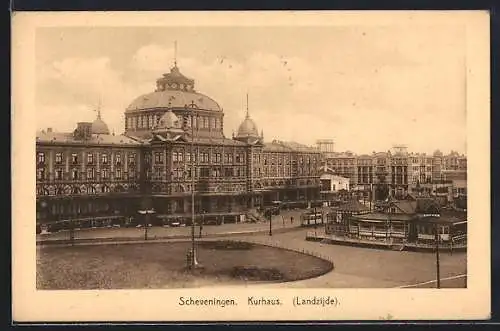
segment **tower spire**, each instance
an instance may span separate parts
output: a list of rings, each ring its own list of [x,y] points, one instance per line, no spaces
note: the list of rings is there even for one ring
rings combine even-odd
[[[177,67],[177,40],[175,40],[174,43],[174,66]]]
[[[248,93],[247,91],[246,98],[246,118],[247,118],[251,117],[249,115],[249,98]]]
[[[97,113],[97,119],[99,119],[100,121],[101,117],[101,95],[100,95],[98,100]]]

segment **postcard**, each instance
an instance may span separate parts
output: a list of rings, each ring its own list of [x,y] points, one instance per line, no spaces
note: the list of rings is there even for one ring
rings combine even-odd
[[[486,11],[378,11],[255,12],[17,12],[12,16],[13,238],[13,317],[16,322],[105,322],[146,321],[209,322],[236,321],[478,320],[490,317],[489,16]]]

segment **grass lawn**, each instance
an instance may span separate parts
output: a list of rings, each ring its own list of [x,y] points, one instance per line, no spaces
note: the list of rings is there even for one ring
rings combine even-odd
[[[128,244],[120,245],[100,245],[65,247],[37,247],[37,289],[123,289],[196,287],[220,284],[244,284],[248,282],[270,281],[281,282],[316,277],[329,271],[331,267],[329,262],[310,256],[290,251],[258,245],[251,245],[247,247],[228,247],[226,243],[198,242],[198,259],[204,268],[199,275],[193,275],[185,271],[186,254],[190,246],[189,242],[170,243]]]

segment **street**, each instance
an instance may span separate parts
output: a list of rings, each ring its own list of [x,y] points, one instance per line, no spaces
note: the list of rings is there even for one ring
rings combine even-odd
[[[75,231],[75,240],[84,239],[124,238],[143,238],[145,230],[143,227],[138,228],[134,227],[132,228],[99,228],[81,229]],[[203,225],[202,236],[222,234],[269,231],[269,222],[263,222],[261,223],[244,223],[216,225]],[[300,227],[300,216],[303,210],[289,210],[281,212],[281,215],[274,215],[272,219],[272,227],[274,230],[279,229]],[[183,237],[191,235],[191,226],[183,227],[151,227],[147,230],[149,239],[175,237]],[[69,240],[69,230],[37,235],[37,242],[49,240]],[[195,226],[195,235],[198,239],[200,229],[198,225]],[[292,224],[290,220],[290,217],[295,218]]]

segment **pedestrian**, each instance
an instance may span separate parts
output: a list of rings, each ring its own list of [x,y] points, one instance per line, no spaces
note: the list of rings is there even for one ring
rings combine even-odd
[[[203,225],[201,224],[200,223],[199,234],[199,238],[203,237],[202,236]]]
[[[293,216],[289,219],[291,220],[291,224],[293,224],[294,219]]]

